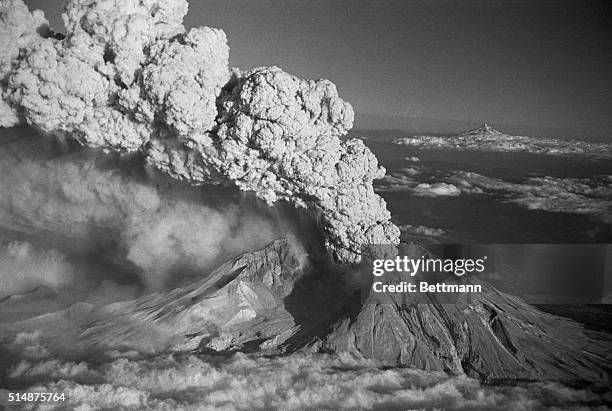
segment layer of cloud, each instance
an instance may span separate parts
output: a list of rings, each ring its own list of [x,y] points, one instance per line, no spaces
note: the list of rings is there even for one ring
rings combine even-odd
[[[452,184],[444,182],[419,182],[417,177],[421,172],[420,168],[413,167],[401,169],[397,172],[387,175],[377,184],[376,191],[381,192],[404,191],[409,191],[416,196],[427,197],[450,196],[458,196],[462,193],[459,188]]]
[[[378,192],[407,191],[411,191],[414,187],[414,186],[418,185],[418,181],[414,177],[404,173],[397,172],[395,173],[385,175],[382,179],[377,182],[375,190]]]
[[[577,155],[588,156],[603,159],[612,159],[612,144],[600,142],[588,142],[555,138],[544,138],[508,135],[493,129],[486,124],[478,128],[453,136],[431,136],[425,135],[419,136],[398,138],[394,139],[394,143],[402,145],[424,148],[428,148],[477,151],[514,152],[526,152],[534,154],[557,155]]]
[[[422,408],[499,410],[516,409],[539,409],[547,407],[573,407],[609,404],[612,400],[610,393],[597,394],[588,389],[577,389],[550,382],[487,386],[472,378],[463,375],[451,376],[444,373],[407,369],[379,369],[368,361],[357,359],[347,354],[342,356],[297,354],[284,357],[264,358],[237,354],[228,359],[215,358],[207,360],[193,356],[179,358],[169,356],[140,361],[123,358],[103,365],[50,361],[22,362],[10,370],[9,382],[28,381],[30,391],[65,392],[68,400],[64,405],[70,408],[116,408],[121,406],[138,408],[165,409],[169,408],[243,410],[250,409],[418,409]]]
[[[606,221],[612,221],[612,175],[597,175],[589,178],[557,177],[546,176],[530,177],[518,182],[513,182],[465,171],[456,171],[446,174],[426,177],[424,181],[420,181],[410,169],[404,169],[387,176],[378,184],[376,190],[380,192],[395,191],[407,191],[416,196],[427,197],[455,197],[465,194],[503,194],[502,201],[513,203],[525,208],[552,212],[594,215]]]
[[[479,193],[504,192],[508,201],[529,209],[554,212],[596,215],[608,221],[612,218],[612,175],[595,176],[591,178],[562,178],[546,176],[529,178],[520,183],[510,182],[485,176],[471,172],[457,171],[449,180],[457,185],[463,193]]]
[[[40,250],[25,242],[12,242],[6,245],[0,246],[0,300],[9,295],[19,294],[30,291],[38,286],[47,286],[53,288],[61,288],[73,283],[75,276],[74,268],[65,260],[65,256],[54,250]]]
[[[421,183],[416,186],[413,190],[414,195],[419,196],[427,197],[450,196],[458,196],[461,194],[461,190],[455,185],[442,182],[443,183]]]
[[[401,229],[402,234],[407,235],[413,236],[436,237],[440,237],[445,235],[446,231],[442,229],[438,228],[433,228],[420,225],[416,226],[407,224],[400,226],[400,231]]]

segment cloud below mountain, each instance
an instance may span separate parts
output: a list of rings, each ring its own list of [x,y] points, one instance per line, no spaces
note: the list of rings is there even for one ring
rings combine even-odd
[[[591,215],[611,222],[612,196],[612,175],[599,175],[584,178],[541,176],[526,178],[519,182],[513,182],[487,176],[473,172],[459,170],[448,173],[429,173],[426,177],[419,179],[412,169],[404,169],[385,177],[377,184],[376,191],[380,192],[399,191],[407,191],[418,197],[456,197],[462,195],[487,195],[502,194],[500,201],[509,202],[528,209],[553,212]]]
[[[609,396],[596,394],[588,389],[573,388],[557,383],[518,383],[514,385],[487,386],[465,375],[451,376],[445,373],[406,369],[381,370],[366,360],[358,360],[347,354],[338,356],[297,354],[287,357],[266,358],[237,354],[228,359],[212,358],[207,361],[191,356],[181,358],[166,356],[144,361],[138,361],[125,358],[100,366],[83,363],[59,362],[55,360],[23,361],[8,373],[12,381],[35,381],[30,391],[60,391],[66,393],[69,407],[113,408],[118,406],[157,409],[177,408],[236,409],[281,409],[294,410],[307,408],[328,409],[415,409],[424,408],[502,410],[511,409],[532,409],[567,405],[588,406],[612,400]]]

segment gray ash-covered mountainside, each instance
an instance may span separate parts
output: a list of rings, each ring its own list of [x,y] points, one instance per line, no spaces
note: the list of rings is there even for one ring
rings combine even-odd
[[[596,381],[606,377],[612,369],[609,336],[588,331],[578,324],[543,312],[517,298],[498,291],[484,282],[482,294],[472,294],[471,301],[442,303],[430,294],[418,294],[407,299],[392,294],[376,295],[367,286],[369,277],[320,284],[326,278],[339,277],[320,273],[321,268],[333,271],[333,267],[316,267],[303,263],[305,256],[297,256],[287,241],[277,241],[264,250],[242,257],[218,270],[215,275],[226,279],[226,272],[239,273],[226,287],[229,296],[252,296],[248,303],[240,302],[250,314],[242,321],[234,319],[220,328],[218,336],[201,340],[200,348],[214,349],[214,341],[226,341],[226,346],[219,346],[219,350],[237,349],[251,341],[257,342],[259,350],[291,351],[296,350],[331,352],[349,352],[375,360],[386,366],[405,366],[458,373],[464,372],[486,380],[509,378],[575,380]],[[414,258],[425,254],[425,249],[413,246],[410,250]],[[269,300],[269,292],[277,296],[269,306],[262,302]],[[267,311],[254,308],[265,306]]]
[[[283,303],[292,292],[295,282],[304,275],[307,256],[298,246],[291,246],[287,240],[277,240],[264,249],[246,253],[222,265],[203,280],[168,292],[148,295],[133,301],[109,305],[91,315],[87,328],[79,337],[84,344],[99,350],[112,349],[131,349],[153,353],[199,349],[214,353],[225,353],[241,350],[248,346],[276,347],[296,330],[295,320]],[[156,336],[149,342],[145,342],[152,336]]]
[[[483,281],[472,280],[482,286],[483,292],[460,297],[455,301],[448,299],[448,295],[420,294],[409,295],[388,293],[378,294],[363,286],[347,302],[342,310],[337,310],[324,335],[304,339],[308,348],[325,352],[349,352],[375,360],[386,366],[405,366],[456,373],[464,373],[488,381],[507,379],[578,380],[598,381],[610,379],[612,368],[612,336],[587,330],[579,324],[563,318],[545,313],[516,297],[501,292]],[[429,254],[423,247],[412,245],[403,251],[414,259]],[[395,273],[396,278],[391,282],[415,281],[407,275],[403,277]],[[428,275],[418,272],[416,278]]]
[[[431,297],[420,296],[406,302],[389,295],[382,301],[379,296],[369,296],[356,317],[342,319],[335,324],[331,333],[315,345],[319,349],[337,352],[347,351],[373,358],[388,366],[408,366],[424,369],[468,374],[486,381],[493,381],[505,379],[580,380],[596,381],[609,379],[612,366],[610,347],[612,340],[609,335],[594,333],[569,320],[542,312],[519,298],[505,294],[482,282],[483,290],[482,294],[473,294],[470,302],[444,304]]]
[[[267,264],[243,268],[253,278],[265,278],[272,275],[291,292],[277,301],[293,319],[284,323],[288,328],[278,328],[273,337],[260,334],[259,349],[283,351],[301,350],[327,352],[348,352],[375,360],[385,366],[405,366],[456,373],[465,373],[489,381],[504,379],[544,379],[576,381],[580,380],[597,381],[609,378],[612,369],[611,336],[589,331],[577,323],[543,312],[515,297],[505,294],[481,281],[483,292],[472,294],[467,301],[440,301],[432,294],[419,294],[406,298],[402,295],[372,293],[367,285],[370,276],[359,280],[351,279],[322,286],[319,282],[334,276],[320,275],[320,267],[302,266],[303,275],[296,275],[295,265],[287,265],[276,259],[269,260],[269,253],[297,262],[287,242],[278,241],[266,249],[250,255],[253,263],[260,258]],[[262,315],[258,321],[253,316],[248,323],[272,323],[282,325],[274,317]],[[415,258],[425,255],[428,251],[413,245],[408,251]],[[234,336],[243,335],[236,326],[228,333]],[[322,289],[327,290],[326,295],[320,295]],[[236,337],[227,339],[237,342]]]
[[[483,292],[473,294],[463,301],[447,301],[428,294],[409,296],[371,293],[367,275],[355,278],[354,272],[332,273],[334,266],[314,263],[302,249],[285,240],[277,240],[264,249],[247,253],[222,265],[207,278],[191,285],[86,312],[76,320],[74,308],[65,311],[72,324],[80,324],[82,328],[72,331],[81,357],[103,352],[135,351],[145,354],[157,354],[165,352],[193,352],[209,355],[226,355],[239,351],[273,355],[298,351],[334,353],[348,352],[374,361],[382,366],[399,366],[466,374],[491,382],[506,379],[518,379],[608,382],[612,368],[611,335],[592,331],[573,321],[545,313],[515,297],[505,294],[482,282]],[[414,245],[409,251],[414,258],[428,252]],[[47,338],[52,342],[54,330],[50,328]],[[23,330],[26,323],[11,325]],[[51,344],[48,350],[62,352]],[[70,354],[74,357],[77,350],[73,347]]]
[[[288,300],[297,280],[304,276],[307,255],[297,246],[291,246],[287,240],[278,240],[262,250],[246,253],[222,265],[199,281],[169,291],[149,294],[134,300],[116,303],[96,308],[92,304],[78,303],[64,310],[0,325],[0,343],[5,337],[8,347],[12,341],[10,336],[30,332],[39,334],[49,352],[55,357],[75,359],[82,359],[112,351],[118,352],[131,351],[144,355],[168,352],[183,352],[198,349],[222,354],[244,349],[255,344],[254,349],[275,348],[296,331],[296,323],[293,315],[287,310]],[[14,303],[15,297],[0,302],[0,309]]]

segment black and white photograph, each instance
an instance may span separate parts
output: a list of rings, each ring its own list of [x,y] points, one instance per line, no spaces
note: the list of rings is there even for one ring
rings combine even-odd
[[[601,0],[0,0],[0,410],[612,410],[612,3]]]

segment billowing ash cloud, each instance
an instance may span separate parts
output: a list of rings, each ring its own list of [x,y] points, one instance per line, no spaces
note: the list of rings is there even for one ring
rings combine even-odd
[[[0,197],[0,236],[5,229],[43,243],[43,249],[51,245],[51,250],[43,250],[24,243],[0,244],[0,295],[28,291],[40,284],[56,288],[68,285],[75,287],[71,280],[82,285],[91,274],[91,266],[74,269],[53,248],[63,249],[71,255],[88,256],[95,250],[95,265],[107,260],[116,264],[107,271],[117,270],[117,265],[124,266],[127,273],[113,272],[103,273],[105,278],[117,278],[136,271],[142,283],[149,291],[160,289],[182,276],[208,274],[211,267],[246,251],[263,247],[277,238],[295,231],[281,211],[258,207],[260,201],[229,194],[233,204],[218,205],[194,188],[174,181],[170,184],[158,175],[138,176],[140,165],[127,158],[118,161],[110,156],[101,158],[82,151],[57,155],[47,152],[42,145],[34,146],[35,142],[44,141],[21,133],[0,142],[0,193],[11,193]]]
[[[184,0],[161,1],[71,0],[66,3],[63,18],[67,33],[64,37],[50,32],[41,12],[30,13],[20,0],[2,1],[0,64],[0,82],[2,89],[1,126],[11,126],[23,121],[49,132],[69,133],[84,145],[119,152],[142,151],[149,162],[174,177],[195,184],[234,184],[243,190],[251,191],[270,204],[282,199],[307,208],[320,219],[328,249],[339,261],[358,262],[361,245],[376,243],[398,243],[399,229],[392,224],[384,201],[372,190],[372,180],[383,176],[385,171],[371,152],[360,140],[339,140],[353,124],[353,108],[340,98],[334,85],[326,80],[302,80],[273,67],[242,72],[228,68],[229,51],[223,31],[206,27],[185,30],[181,23],[188,7]]]
[[[0,268],[1,272],[0,279],[0,300],[9,295],[26,292],[38,286],[43,285],[55,288],[69,285],[73,282],[75,275],[74,269],[65,259],[63,255],[54,250],[39,250],[27,242],[13,242],[0,246]]]

